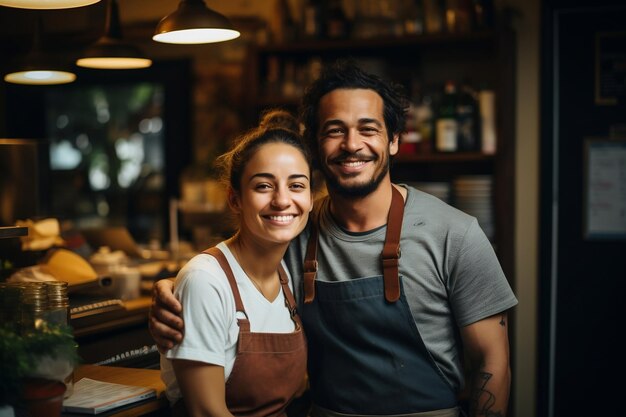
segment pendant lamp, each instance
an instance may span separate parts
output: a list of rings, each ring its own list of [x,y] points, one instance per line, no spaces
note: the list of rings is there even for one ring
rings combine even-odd
[[[226,41],[234,39],[240,36],[239,32],[235,30],[229,20],[221,14],[207,7],[203,0],[181,0],[177,10],[165,17],[158,24],[152,39],[159,42],[177,44],[195,44],[212,43]]]
[[[45,85],[64,84],[73,82],[76,78],[75,74],[66,70],[64,66],[59,61],[60,58],[51,56],[41,51],[41,28],[42,24],[40,16],[36,22],[32,49],[17,66],[15,71],[8,73],[3,77],[6,82],[18,84],[41,85]]]
[[[76,61],[76,65],[82,67],[100,69],[135,69],[151,67],[152,61],[144,57],[138,48],[123,40],[117,0],[108,0],[105,33],[99,40],[88,48],[81,57]]]
[[[0,6],[29,9],[61,9],[81,7],[97,3],[101,0],[0,0]]]

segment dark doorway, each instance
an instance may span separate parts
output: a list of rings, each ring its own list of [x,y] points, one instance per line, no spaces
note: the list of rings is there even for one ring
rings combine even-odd
[[[623,298],[626,276],[626,235],[617,221],[609,225],[610,236],[593,233],[584,222],[591,206],[587,202],[589,170],[585,145],[594,138],[610,143],[623,135],[626,118],[626,4],[615,1],[553,1],[543,2],[542,67],[541,208],[539,331],[538,417],[610,416],[624,415],[623,384],[619,382],[623,373],[623,349],[617,341],[624,327],[625,308]],[[621,194],[616,193],[613,203],[619,207],[626,197],[626,177],[608,179],[615,185],[623,187]]]

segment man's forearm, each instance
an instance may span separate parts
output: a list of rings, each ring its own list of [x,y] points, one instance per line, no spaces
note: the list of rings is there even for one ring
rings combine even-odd
[[[510,387],[510,369],[506,369],[493,371],[482,365],[473,377],[470,395],[470,417],[506,417],[508,404]]]

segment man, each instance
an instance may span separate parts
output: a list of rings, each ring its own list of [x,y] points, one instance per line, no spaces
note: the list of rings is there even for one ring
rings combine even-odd
[[[286,256],[309,344],[309,372],[314,416],[374,415],[455,416],[459,414],[458,399],[464,383],[464,369],[469,370],[470,416],[504,416],[507,410],[510,382],[509,353],[506,311],[517,304],[488,240],[473,218],[416,189],[392,184],[389,172],[390,160],[398,151],[399,134],[403,131],[406,100],[395,87],[349,63],[340,63],[324,71],[303,98],[302,120],[305,126],[305,135],[327,182],[328,196],[320,201],[308,229],[293,241]],[[182,320],[166,310],[180,311],[171,293],[171,283],[156,286],[150,327],[157,344],[166,349],[181,338]]]

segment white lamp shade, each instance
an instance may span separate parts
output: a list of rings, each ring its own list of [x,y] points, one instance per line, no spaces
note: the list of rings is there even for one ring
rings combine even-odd
[[[107,6],[107,17],[105,34],[95,43],[89,47],[76,62],[76,65],[81,67],[99,69],[137,69],[151,67],[152,61],[144,56],[137,47],[123,40],[119,15],[119,8],[116,0],[109,0]]]
[[[195,44],[212,43],[226,41],[240,37],[240,32],[234,29],[230,21],[223,15],[207,7],[203,0],[181,0],[177,9],[173,12],[162,19],[157,26],[155,33],[152,39],[158,42],[177,44]]]
[[[238,38],[241,35],[239,31],[228,29],[224,29],[206,28],[204,29],[193,29],[179,30],[157,34],[153,36],[153,40],[164,43],[179,44],[198,44],[222,42]]]
[[[101,0],[0,0],[0,6],[29,9],[61,9],[81,7],[97,3]]]
[[[45,85],[64,84],[73,82],[76,78],[76,75],[70,72],[54,70],[30,70],[26,71],[20,71],[7,74],[4,77],[4,81],[16,84],[41,85]]]
[[[111,56],[113,57],[103,57],[81,58],[76,61],[76,65],[84,68],[103,69],[136,69],[147,68],[151,66],[152,62],[150,59],[144,58],[118,57]]]
[[[36,23],[32,49],[26,56],[21,59],[17,59],[15,64],[11,64],[11,71],[4,76],[4,81],[17,84],[42,85],[64,84],[73,82],[76,78],[75,74],[67,70],[62,58],[50,55],[40,51],[42,20],[40,15]]]

